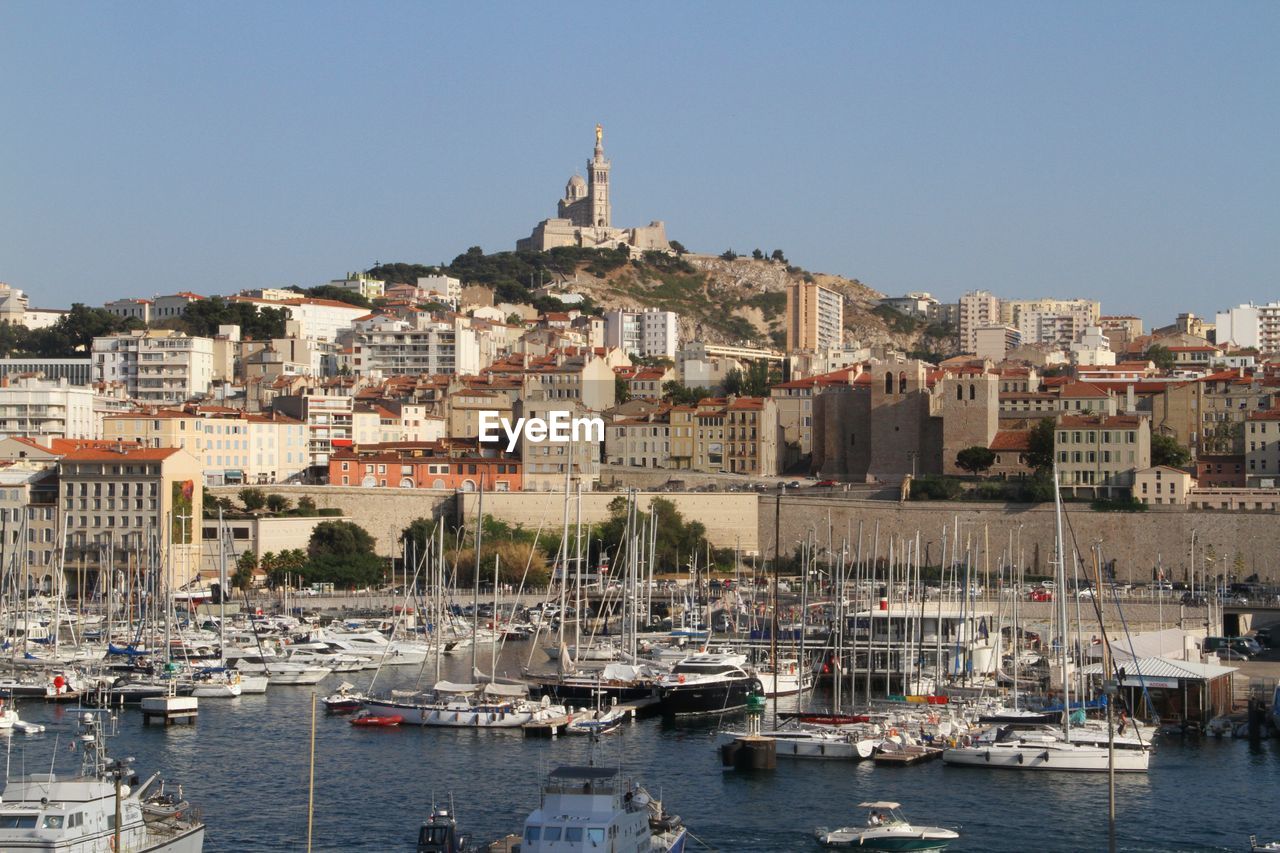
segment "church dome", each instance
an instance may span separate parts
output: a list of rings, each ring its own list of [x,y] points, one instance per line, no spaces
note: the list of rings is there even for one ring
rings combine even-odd
[[[580,175],[574,174],[569,180],[566,187],[566,197],[571,199],[585,197],[587,189],[586,182]]]

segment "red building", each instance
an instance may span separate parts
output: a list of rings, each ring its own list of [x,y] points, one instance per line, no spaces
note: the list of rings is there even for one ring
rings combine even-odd
[[[398,442],[382,444],[369,444],[334,450],[329,461],[329,485],[476,491],[482,483],[486,491],[522,491],[521,464],[519,457],[500,455],[480,455],[474,443],[449,445],[443,442],[421,443]]]
[[[1245,462],[1245,454],[1200,454],[1196,460],[1196,475],[1197,485],[1202,488],[1213,487],[1237,487],[1242,488],[1246,486]]]

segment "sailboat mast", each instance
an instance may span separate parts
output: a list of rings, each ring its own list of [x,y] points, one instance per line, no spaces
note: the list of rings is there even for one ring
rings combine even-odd
[[[1061,643],[1060,653],[1062,670],[1063,712],[1064,731],[1069,741],[1070,723],[1070,687],[1068,674],[1067,637],[1067,612],[1065,600],[1065,562],[1062,521],[1062,508],[1056,461],[1053,470],[1055,502],[1055,543],[1056,575]]]
[[[479,584],[481,568],[481,551],[483,532],[483,512],[484,474],[481,473],[479,484],[474,570],[473,575],[472,636],[471,660],[473,677],[478,668],[477,663]]]

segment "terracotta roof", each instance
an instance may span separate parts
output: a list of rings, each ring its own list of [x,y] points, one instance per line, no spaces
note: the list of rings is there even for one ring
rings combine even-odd
[[[64,462],[86,461],[91,462],[107,462],[125,459],[132,461],[161,461],[179,452],[177,448],[151,448],[125,443],[108,442],[110,448],[96,447],[88,447],[71,451],[62,458]]]
[[[1271,421],[1276,420],[1280,421],[1280,409],[1273,409],[1269,410],[1252,412],[1248,414],[1246,419],[1250,421]]]
[[[989,449],[993,451],[1026,451],[1030,449],[1029,444],[1030,430],[998,430],[989,445]]]
[[[1103,390],[1089,383],[1077,382],[1072,382],[1064,385],[1060,389],[1059,396],[1066,398],[1106,398],[1110,396]]]

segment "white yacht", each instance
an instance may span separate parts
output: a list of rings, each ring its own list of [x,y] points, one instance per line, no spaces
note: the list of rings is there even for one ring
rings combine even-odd
[[[1045,727],[1031,731],[1023,731],[997,726],[985,732],[968,744],[945,749],[942,756],[944,764],[1026,770],[1089,772],[1108,772],[1111,759],[1108,747],[1068,741],[1061,730]],[[1147,772],[1151,750],[1143,744],[1129,748],[1117,748],[1113,751],[1115,771],[1120,772]]]
[[[78,742],[83,752],[80,775],[66,779],[51,773],[31,774],[9,781],[0,797],[0,851],[48,851],[55,853],[119,850],[140,853],[202,853],[205,826],[181,797],[165,793],[157,774],[137,788],[132,781],[117,788],[113,772],[129,773],[107,756],[100,722],[94,713],[83,714]],[[121,817],[116,825],[117,809]]]
[[[361,706],[374,716],[400,716],[407,725],[465,728],[515,728],[536,720],[550,719],[568,714],[564,707],[551,704],[550,699],[544,697],[541,703],[529,702],[527,688],[521,685],[489,684],[459,684],[443,681],[436,684],[430,694],[394,690],[389,698],[365,698]]]
[[[671,672],[659,681],[659,690],[663,713],[669,715],[683,715],[720,713],[737,710],[746,706],[748,696],[754,691],[763,693],[763,686],[759,679],[744,670],[746,656],[738,654],[701,653],[686,657],[674,666]]]
[[[683,853],[688,835],[678,817],[664,814],[661,804],[639,786],[622,779],[617,769],[591,766],[562,766],[551,772],[542,788],[540,807],[530,814],[524,825],[520,850],[525,853]]]

